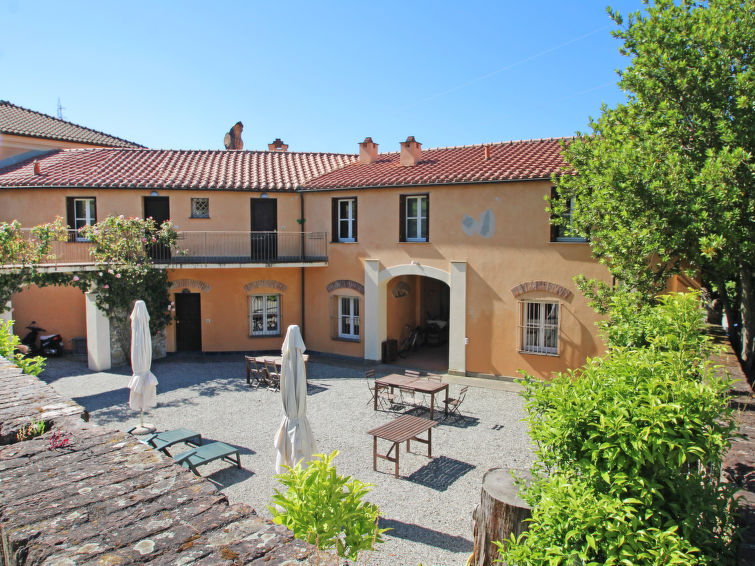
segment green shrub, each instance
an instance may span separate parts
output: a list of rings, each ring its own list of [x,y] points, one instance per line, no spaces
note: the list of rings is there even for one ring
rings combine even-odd
[[[46,363],[45,358],[38,356],[29,358],[14,350],[20,343],[19,337],[10,332],[14,321],[6,321],[0,320],[0,356],[13,363],[21,369],[23,373],[29,374],[37,376],[43,371]]]
[[[605,358],[589,360],[581,369],[557,376],[549,386],[527,378],[525,392],[531,436],[536,446],[537,460],[532,485],[523,494],[533,509],[530,529],[516,541],[510,540],[502,554],[508,564],[724,564],[731,558],[731,542],[734,535],[732,487],[720,481],[721,462],[735,427],[727,400],[729,380],[716,376],[705,357],[710,347],[702,332],[702,316],[694,295],[670,295],[652,307],[640,310],[637,320],[644,346],[618,342],[618,337],[634,340],[639,334],[629,334],[630,308],[623,302],[610,318],[623,327]]]
[[[373,549],[375,543],[383,542],[381,534],[388,529],[380,529],[377,524],[379,511],[377,505],[362,501],[372,485],[363,483],[349,476],[338,475],[332,462],[339,452],[335,451],[329,456],[319,453],[304,469],[300,462],[286,472],[275,477],[288,489],[285,494],[276,489],[272,500],[275,506],[269,507],[276,523],[284,525],[293,531],[295,537],[306,541],[322,549],[335,548],[339,556],[356,559],[360,551]]]

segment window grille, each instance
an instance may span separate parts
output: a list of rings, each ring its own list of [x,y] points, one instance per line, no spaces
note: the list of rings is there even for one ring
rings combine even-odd
[[[548,355],[559,355],[559,350],[560,316],[559,317],[560,306],[558,302],[546,301],[519,301],[518,352]]]
[[[280,335],[280,295],[254,295],[249,297],[250,313],[250,336],[276,336]]]
[[[191,198],[191,218],[209,218],[209,198]]]

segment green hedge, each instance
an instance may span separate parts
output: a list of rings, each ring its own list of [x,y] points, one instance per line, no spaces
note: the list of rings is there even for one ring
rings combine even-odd
[[[523,495],[533,509],[528,532],[502,546],[502,556],[508,564],[731,564],[733,532],[733,488],[720,481],[720,467],[735,427],[727,399],[730,382],[716,374],[707,359],[712,346],[704,333],[703,317],[697,294],[673,294],[662,298],[656,306],[632,310],[628,296],[616,296],[606,328],[610,351],[602,358],[589,360],[581,369],[557,376],[549,385],[527,378],[525,392],[531,436],[536,446],[535,479]]]

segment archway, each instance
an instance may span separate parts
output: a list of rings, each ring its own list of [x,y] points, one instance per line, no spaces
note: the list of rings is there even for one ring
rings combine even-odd
[[[466,371],[465,346],[466,320],[466,262],[450,262],[448,271],[415,263],[392,266],[381,269],[379,260],[367,259],[365,263],[365,308],[364,319],[365,359],[380,360],[382,342],[387,339],[387,302],[388,284],[392,279],[402,276],[418,276],[434,279],[444,283],[449,287],[448,308],[448,372],[463,375]]]

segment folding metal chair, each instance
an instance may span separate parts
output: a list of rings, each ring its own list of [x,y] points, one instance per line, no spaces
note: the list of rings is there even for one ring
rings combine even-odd
[[[448,411],[447,418],[453,415],[455,415],[460,418],[464,416],[460,413],[459,408],[463,402],[466,396],[468,390],[468,386],[463,386],[459,392],[458,397],[454,398],[450,398],[444,401],[447,405]]]

